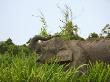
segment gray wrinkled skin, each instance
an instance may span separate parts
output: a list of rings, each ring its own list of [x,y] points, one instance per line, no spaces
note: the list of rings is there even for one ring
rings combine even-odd
[[[86,41],[72,40],[68,41],[60,39],[62,38],[54,37],[56,38],[49,39],[51,40],[43,41],[40,43],[37,42],[33,43],[30,44],[30,47],[37,52],[38,51],[40,55],[40,56],[37,61],[37,62],[44,63],[48,63],[48,60],[52,58],[53,57],[59,57],[59,58],[58,62],[61,63],[66,62],[70,63],[71,66],[78,66],[82,64],[88,64],[90,60],[93,63],[97,61],[102,61],[106,63],[110,63],[110,40],[101,39],[97,41],[97,40],[90,41]]]

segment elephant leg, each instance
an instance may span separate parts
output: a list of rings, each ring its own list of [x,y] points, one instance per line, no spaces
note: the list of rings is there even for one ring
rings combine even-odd
[[[86,65],[87,62],[86,55],[83,53],[84,52],[79,49],[73,56],[73,60],[71,64],[70,63],[71,67],[75,67],[76,69],[79,68],[78,70],[79,70],[78,76],[79,75],[81,75],[86,73],[87,69],[87,63]]]

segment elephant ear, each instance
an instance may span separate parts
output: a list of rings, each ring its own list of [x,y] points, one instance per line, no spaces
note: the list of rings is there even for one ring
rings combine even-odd
[[[73,61],[72,60],[72,51],[70,50],[62,50],[57,53],[58,61],[59,62]]]

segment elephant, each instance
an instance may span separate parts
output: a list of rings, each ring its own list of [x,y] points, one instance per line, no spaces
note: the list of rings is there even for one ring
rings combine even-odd
[[[35,51],[36,51],[37,54],[39,54],[39,57],[37,61],[39,63],[44,63],[42,64],[49,63],[51,62],[49,60],[55,57],[59,58],[58,59],[57,62],[61,64],[65,64],[66,63],[71,65],[69,66],[78,66],[84,64],[95,63],[96,61],[103,62],[109,64],[110,62],[110,40],[108,39],[91,40],[87,40],[83,41],[79,40],[65,40],[59,37],[46,38],[42,39],[44,38],[38,38],[38,36],[35,36],[31,41],[29,47],[30,48]],[[40,39],[41,41],[38,40]]]

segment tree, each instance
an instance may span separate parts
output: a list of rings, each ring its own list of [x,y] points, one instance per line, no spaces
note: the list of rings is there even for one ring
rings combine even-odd
[[[11,39],[12,38],[8,38],[7,40],[0,43],[0,53],[3,54],[9,50],[10,48],[11,50],[11,46],[15,46]]]
[[[99,38],[99,35],[97,33],[93,32],[94,33],[90,33],[90,36],[89,34],[88,39],[94,39]]]
[[[101,34],[102,36],[106,38],[110,38],[110,24],[106,24],[104,28],[102,29]]]
[[[3,40],[1,43],[0,41],[0,53],[3,54],[7,51],[7,46]]]
[[[12,38],[9,38],[4,42],[8,45],[14,45],[14,44],[11,39]]]

